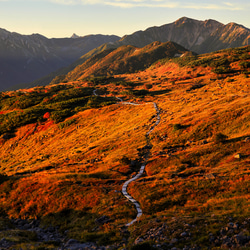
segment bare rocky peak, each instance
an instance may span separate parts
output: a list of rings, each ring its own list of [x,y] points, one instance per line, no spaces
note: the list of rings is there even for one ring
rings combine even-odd
[[[0,39],[3,40],[4,40],[9,36],[10,32],[6,31],[8,30],[2,29],[0,27]]]
[[[139,31],[134,33],[130,35],[125,36],[116,44],[130,44],[142,47],[154,41],[166,42],[167,41],[172,41],[177,43],[188,49],[200,54],[202,53],[206,53],[218,50],[225,48],[234,47],[234,45],[240,46],[249,44],[248,36],[250,35],[250,30],[241,25],[236,24],[232,23],[225,25],[215,20],[210,19],[203,21],[191,19],[192,18],[182,17],[174,22],[157,27],[151,27],[143,31]],[[233,33],[237,42],[232,44],[231,36],[230,33]]]
[[[81,37],[76,34],[74,32],[72,36],[70,37],[74,39],[80,38]]]
[[[250,30],[247,28],[241,25],[232,22],[219,28],[214,32],[211,34],[210,43],[214,47],[218,50],[221,49],[237,47],[248,45],[250,44]]]
[[[242,25],[240,25],[236,23],[231,22],[231,23],[228,24],[224,26],[224,30],[229,32],[234,33],[239,36],[243,34],[249,34],[250,30],[250,29],[247,28]]]
[[[199,50],[199,46],[217,29],[223,26],[223,24],[211,19],[204,21],[195,20],[187,17],[184,17],[179,19],[172,23],[163,25],[158,27],[153,27],[149,28],[144,31],[135,32],[135,33],[129,36],[122,37],[122,43],[125,44],[128,42],[138,46],[137,42],[139,39],[140,43],[139,46],[141,47],[147,44],[157,40],[162,42],[171,41],[175,42],[181,45],[190,50],[192,50],[198,53],[202,53],[204,51]]]

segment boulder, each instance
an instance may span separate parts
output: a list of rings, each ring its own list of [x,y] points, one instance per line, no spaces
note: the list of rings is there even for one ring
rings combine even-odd
[[[242,157],[243,156],[239,153],[237,154],[235,154],[234,157],[236,159],[241,159]]]
[[[212,173],[208,173],[210,174],[206,174],[205,177],[207,179],[215,179],[216,178],[214,174]]]

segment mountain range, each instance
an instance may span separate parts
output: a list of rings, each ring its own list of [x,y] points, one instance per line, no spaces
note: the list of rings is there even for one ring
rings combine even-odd
[[[123,37],[122,39],[116,42],[116,44],[129,44],[142,47],[154,41],[158,41],[162,42],[171,41],[178,43],[186,48],[199,54],[207,53],[219,50],[233,47],[237,47],[250,44],[250,30],[241,25],[234,23],[230,23],[225,25],[217,21],[211,19],[203,21],[196,20],[185,17],[183,17],[172,23],[160,26],[161,27],[153,27],[149,28],[144,31],[140,31],[136,32],[131,35]]]
[[[67,66],[75,61],[82,55],[104,43],[116,41],[120,38],[116,36],[95,35],[91,35],[83,37],[78,37],[55,39],[49,39],[39,34],[27,35],[21,35],[17,33],[12,33],[0,28],[0,84],[0,91],[9,88],[15,84],[28,83],[63,67]]]
[[[23,36],[16,33],[11,33],[5,30],[0,29],[0,49],[1,57],[0,68],[1,66],[0,79],[1,84],[0,89],[12,88],[16,89],[23,87],[42,85],[46,85],[59,75],[66,75],[80,65],[82,65],[89,59],[97,54],[109,49],[116,49],[125,45],[129,45],[141,48],[154,42],[158,41],[163,43],[169,41],[177,43],[187,49],[200,54],[207,53],[227,48],[243,46],[250,44],[250,30],[244,26],[234,23],[230,23],[226,25],[214,20],[209,20],[201,21],[183,17],[172,23],[163,25],[159,27],[153,27],[149,28],[144,31],[138,31],[130,35],[127,35],[121,38],[117,36],[92,35],[84,37],[78,37],[75,33],[71,38],[57,39],[48,39],[40,35]],[[21,83],[26,83],[23,85],[12,86]]]

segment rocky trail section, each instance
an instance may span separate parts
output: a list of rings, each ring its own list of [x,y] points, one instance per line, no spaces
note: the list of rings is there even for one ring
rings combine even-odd
[[[39,220],[32,220],[12,219],[6,224],[5,229],[1,229],[0,233],[4,232],[8,234],[8,237],[0,237],[0,249],[22,249],[15,247],[17,242],[9,239],[11,237],[16,237],[17,233],[29,235],[29,240],[35,242],[36,249],[47,249],[49,248],[39,247],[43,244],[54,242],[58,247],[52,248],[59,250],[87,250],[91,249],[96,250],[103,250],[128,249],[123,241],[112,245],[104,246],[99,246],[93,242],[82,243],[74,239],[67,238],[67,232],[60,234],[58,228],[50,226],[51,227],[44,227],[41,225]],[[150,222],[151,226],[144,234],[137,237],[134,242],[134,245],[139,245],[148,242],[153,240],[155,242],[153,247],[160,250],[166,249],[187,250],[199,250],[204,249],[199,246],[192,243],[192,239],[198,231],[202,231],[204,227],[196,222],[191,223],[186,219],[174,217],[169,219],[168,223],[161,220],[161,218],[157,218]],[[221,223],[217,230],[213,232],[208,231],[204,234],[208,241],[208,246],[222,249],[250,249],[250,238],[249,234],[250,222],[250,218],[247,218],[240,222],[235,219],[229,217],[228,219]],[[184,248],[179,247],[180,244],[185,244]],[[34,249],[31,243],[30,245],[30,249]]]

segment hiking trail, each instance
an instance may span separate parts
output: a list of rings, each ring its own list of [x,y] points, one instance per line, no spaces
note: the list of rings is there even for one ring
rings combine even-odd
[[[150,133],[152,133],[155,128],[160,122],[161,119],[160,114],[160,110],[159,110],[157,105],[155,102],[149,103],[140,104],[131,102],[125,102],[119,97],[115,97],[120,101],[118,102],[124,105],[133,105],[135,106],[140,105],[153,104],[154,107],[156,111],[157,119],[154,125],[150,127],[150,129],[146,134],[145,136],[147,140],[147,145],[143,148],[147,149],[147,153],[145,153],[145,160],[143,164],[141,166],[139,173],[130,179],[125,182],[122,187],[122,193],[135,207],[137,211],[137,215],[135,219],[130,222],[126,224],[126,226],[130,226],[136,222],[142,215],[143,214],[142,211],[141,207],[138,201],[134,199],[131,195],[128,194],[127,189],[128,185],[132,182],[138,179],[143,175],[147,161],[148,156],[150,151],[152,147],[149,143],[149,139],[148,137]],[[98,96],[98,93],[97,95],[96,90],[94,90],[93,93],[96,96]]]

